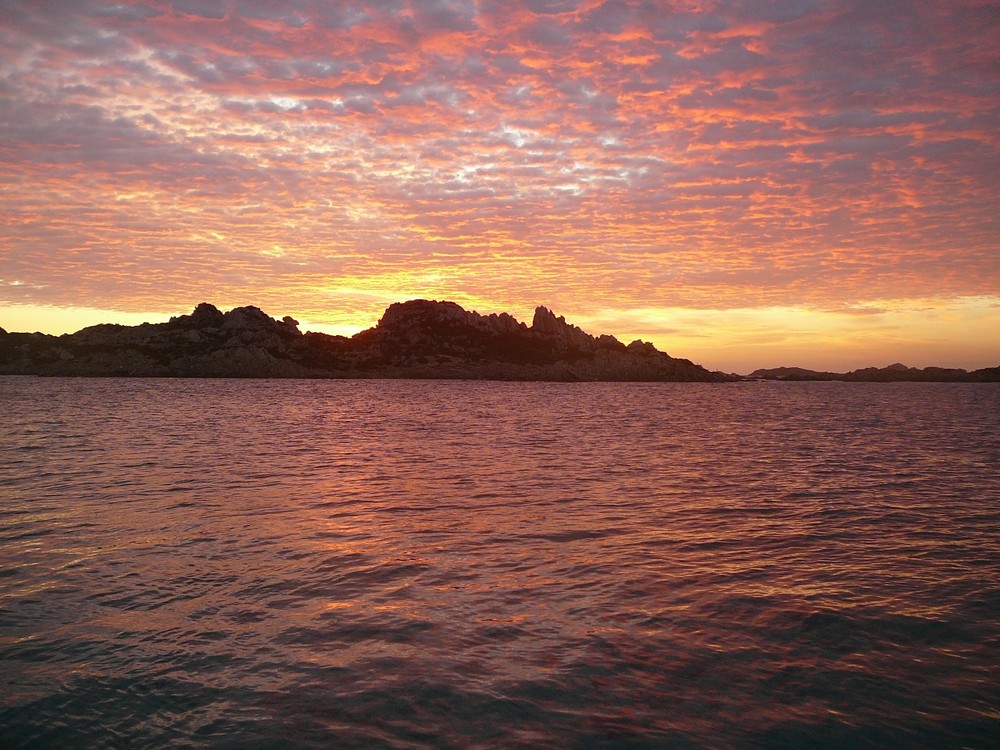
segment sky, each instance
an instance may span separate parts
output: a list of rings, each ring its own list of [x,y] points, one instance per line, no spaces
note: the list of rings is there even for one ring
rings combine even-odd
[[[591,333],[651,341],[662,350],[729,373],[785,365],[840,370],[893,363],[974,368],[1000,365],[1000,8],[994,0],[436,0],[418,1],[209,0],[0,0],[0,326],[10,331],[70,332],[97,322],[161,322],[206,300],[223,309],[254,304],[276,318],[292,314],[303,329],[348,334],[373,326],[389,303],[417,298],[450,300],[484,314],[506,311],[530,323],[534,307],[543,304]]]

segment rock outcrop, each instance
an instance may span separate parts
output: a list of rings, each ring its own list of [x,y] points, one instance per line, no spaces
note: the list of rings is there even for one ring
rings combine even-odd
[[[308,377],[318,374],[299,361],[305,352],[301,334],[293,324],[274,320],[255,307],[241,307],[224,314],[212,305],[203,302],[191,314],[172,318],[168,323],[131,326],[104,324],[87,327],[75,333],[56,337],[42,334],[9,334],[0,341],[0,373],[87,376],[276,377]]]
[[[279,322],[255,307],[238,307],[224,314],[208,302],[198,305],[191,314],[175,317],[166,323],[131,326],[102,324],[58,337],[42,334],[0,333],[0,374],[96,376],[372,378],[440,378],[581,381],[722,381],[738,379],[670,356],[641,341],[625,346],[612,336],[592,336],[543,307],[537,307],[530,328],[506,313],[482,315],[451,302],[415,300],[389,306],[376,326],[350,338],[298,331],[298,322],[287,316]]]

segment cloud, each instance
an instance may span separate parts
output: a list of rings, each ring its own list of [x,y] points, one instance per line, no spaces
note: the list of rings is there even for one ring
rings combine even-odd
[[[162,310],[220,291],[239,305],[250,291],[344,317],[326,288],[386,284],[370,293],[479,300],[498,310],[549,302],[568,313],[599,302],[623,307],[816,305],[818,309],[867,310],[868,301],[905,296],[985,295],[1000,289],[995,202],[1000,172],[1000,78],[996,66],[1000,18],[984,3],[762,2],[457,2],[195,2],[85,0],[72,4],[8,2],[0,19],[0,154],[4,169],[2,250],[5,274],[26,284],[0,291],[21,301]]]
[[[577,0],[524,0],[524,5],[530,9],[533,13],[546,15],[567,13],[576,10],[580,4]]]
[[[226,17],[225,6],[213,0],[172,0],[171,7],[176,14],[211,19],[222,19]]]

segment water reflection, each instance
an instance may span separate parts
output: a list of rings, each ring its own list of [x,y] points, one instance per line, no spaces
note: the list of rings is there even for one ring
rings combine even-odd
[[[122,736],[151,747],[179,740],[209,747],[244,740],[302,746],[605,746],[974,745],[992,735],[997,719],[989,689],[990,645],[998,637],[1000,492],[991,468],[1000,454],[993,386],[795,384],[673,385],[368,382],[85,381],[1,379],[0,393],[12,416],[0,426],[2,512],[0,658],[18,668],[0,677],[5,741],[12,746],[87,744],[111,746]]]

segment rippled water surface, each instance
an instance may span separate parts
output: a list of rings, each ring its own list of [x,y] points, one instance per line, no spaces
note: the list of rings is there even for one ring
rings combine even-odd
[[[1000,731],[1000,387],[990,384],[563,384],[377,381],[233,381],[0,378],[0,747],[463,748],[995,747]]]

